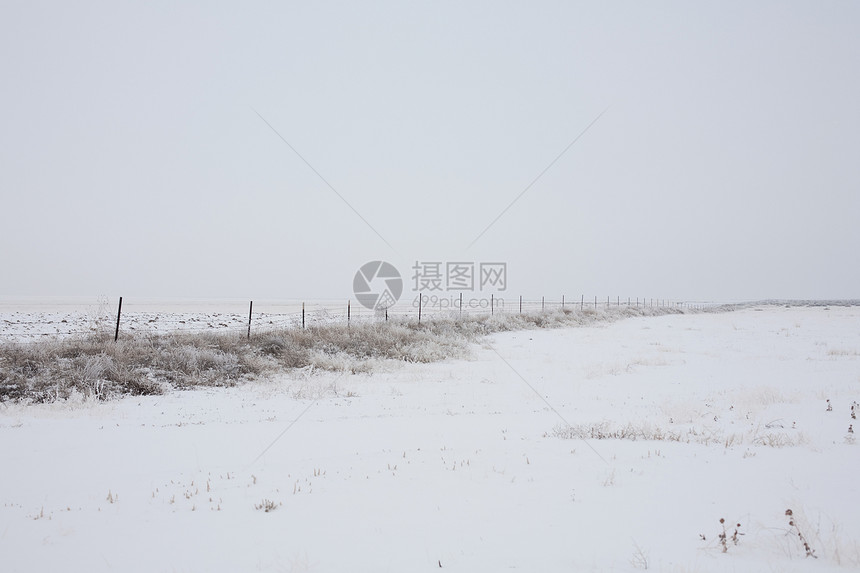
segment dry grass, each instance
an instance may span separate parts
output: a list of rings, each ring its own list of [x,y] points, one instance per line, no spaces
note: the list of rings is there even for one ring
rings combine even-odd
[[[262,373],[262,364],[247,345],[227,336],[207,335],[146,335],[127,337],[116,343],[109,337],[95,335],[45,341],[28,344],[8,344],[0,347],[0,400],[26,400],[42,402],[68,398],[74,392],[106,400],[121,395],[161,394],[166,386],[183,387],[199,385],[231,385],[244,375]]]
[[[764,446],[778,448],[799,446],[807,443],[807,437],[802,432],[770,431],[759,426],[751,427],[745,431],[726,433],[721,428],[686,424],[675,424],[672,430],[645,422],[637,424],[616,424],[606,421],[595,423],[566,426],[562,425],[555,427],[552,433],[556,438],[567,439],[613,440],[679,442],[722,446],[726,448],[744,445]]]
[[[23,401],[44,402],[66,399],[75,392],[105,400],[124,395],[159,394],[170,388],[187,388],[197,386],[232,386],[243,380],[280,371],[305,368],[331,370],[350,368],[361,372],[361,365],[372,359],[430,362],[464,354],[467,347],[465,339],[437,334],[431,331],[394,324],[366,324],[349,328],[336,326],[265,333],[246,338],[234,333],[128,335],[116,342],[111,337],[99,336],[73,337],[26,344],[7,344],[0,347],[0,401]]]
[[[841,356],[854,357],[860,356],[860,351],[853,349],[840,348],[836,349],[830,349],[826,352],[828,356],[839,357]]]

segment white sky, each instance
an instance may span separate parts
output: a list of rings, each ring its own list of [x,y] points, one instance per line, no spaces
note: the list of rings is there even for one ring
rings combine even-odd
[[[860,3],[856,2],[219,2],[6,2],[0,6],[0,295],[110,295],[182,297],[349,298],[355,269],[371,259],[389,260],[407,276],[415,261],[507,261],[510,296],[630,296],[722,300],[858,297],[860,281]],[[466,247],[599,113],[609,110],[471,249]],[[394,247],[393,251],[257,116],[257,111]]]

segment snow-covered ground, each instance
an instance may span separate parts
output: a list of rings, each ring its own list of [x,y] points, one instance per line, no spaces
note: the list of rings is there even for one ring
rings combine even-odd
[[[837,571],[860,568],[860,449],[849,432],[851,405],[860,399],[860,307],[783,308],[774,306],[723,313],[634,318],[599,327],[524,331],[495,335],[475,347],[471,359],[424,365],[390,364],[361,375],[304,372],[229,389],[206,389],[116,401],[0,406],[0,569],[8,571],[457,571]],[[803,533],[816,557],[808,557],[796,531]],[[726,553],[719,538],[726,519]],[[786,509],[792,509],[797,527],[790,527]]]

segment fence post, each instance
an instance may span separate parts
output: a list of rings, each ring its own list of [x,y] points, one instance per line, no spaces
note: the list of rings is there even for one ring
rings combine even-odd
[[[305,329],[305,304],[303,301],[302,306],[302,329]]]
[[[596,311],[597,308],[597,296],[595,296],[594,301],[594,307]]]
[[[348,300],[347,317],[348,322],[348,326],[349,328],[351,317],[351,300]]]
[[[521,315],[522,311],[522,295],[520,295],[519,298],[519,312]]]
[[[123,298],[119,296],[119,303],[118,308],[116,328],[115,335],[115,342],[117,342],[118,338],[120,322],[122,303]]]
[[[545,298],[546,297],[542,296],[542,304],[541,311],[543,312],[545,308]]]
[[[459,294],[459,313],[461,317],[462,315],[462,300],[463,294],[461,291]]]
[[[248,325],[247,338],[250,339],[251,329],[252,314],[253,308],[253,301],[250,301],[249,316]]]
[[[581,295],[581,312],[584,308],[584,295],[585,294]]]
[[[421,292],[419,292],[419,296],[418,317],[418,324],[420,325],[421,320],[422,308],[422,302],[423,296]]]
[[[490,306],[491,310],[491,317],[494,313],[494,296],[491,292]]]
[[[565,298],[563,294],[562,296],[562,303],[561,305],[563,311],[565,304]]]

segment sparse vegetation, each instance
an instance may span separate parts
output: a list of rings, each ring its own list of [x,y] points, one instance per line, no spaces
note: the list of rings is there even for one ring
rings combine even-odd
[[[640,569],[647,570],[649,569],[648,554],[634,541],[634,551],[633,555],[630,560],[631,565],[635,568]]]
[[[731,541],[733,546],[737,546],[739,542],[739,536],[744,535],[744,534],[740,532],[741,524],[736,522],[733,533],[730,536],[726,528],[726,523],[724,518],[720,518],[719,522],[720,522],[722,530],[718,535],[718,539],[723,553],[728,553],[729,541]],[[701,536],[703,540],[705,536]]]
[[[559,425],[554,428],[553,435],[560,439],[656,441],[704,444],[720,444],[727,448],[738,445],[748,444],[778,448],[798,446],[806,442],[807,438],[803,433],[791,433],[783,431],[763,431],[760,426],[750,427],[747,431],[739,432],[725,433],[721,428],[695,424],[683,425],[675,424],[676,428],[670,430],[648,423],[632,424],[614,424],[608,421],[602,421],[597,423],[572,425]],[[755,454],[750,454],[744,457],[750,457]]]
[[[255,504],[255,509],[263,511],[267,513],[274,511],[283,504],[277,503],[271,500],[267,499],[263,499],[259,504]]]
[[[785,514],[789,519],[789,525],[792,529],[792,532],[796,535],[803,546],[807,557],[817,558],[815,551],[810,545],[806,538],[801,531],[794,516],[792,509],[786,509]]]

